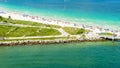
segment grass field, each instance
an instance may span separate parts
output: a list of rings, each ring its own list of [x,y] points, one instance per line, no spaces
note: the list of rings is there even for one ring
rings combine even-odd
[[[85,32],[89,32],[89,30],[87,30],[80,28],[69,27],[65,27],[63,28],[65,32],[66,31],[68,33],[72,35],[77,35],[85,33]]]
[[[105,35],[110,36],[114,36],[114,34],[112,33],[105,32],[103,33],[98,34],[101,35]]]
[[[21,37],[25,36],[23,37],[32,36],[48,36],[61,35],[61,33],[57,30],[52,28],[62,28],[61,26],[55,25],[51,25],[40,23],[29,21],[17,20],[13,20],[10,16],[7,18],[1,17],[0,15],[0,22],[4,22],[8,23],[17,24],[27,25],[36,26],[40,26],[38,27],[24,27],[10,26],[0,25],[0,36],[5,37]],[[63,27],[63,29],[64,31],[72,35],[76,35],[83,34],[86,32],[89,32],[87,30],[80,28],[67,27]],[[49,28],[41,28],[43,27],[51,27]]]
[[[58,31],[54,29],[43,28],[33,27],[20,27],[10,26],[6,26],[0,25],[0,36],[7,37],[16,37],[29,36],[46,36],[55,35],[59,35],[62,34]]]

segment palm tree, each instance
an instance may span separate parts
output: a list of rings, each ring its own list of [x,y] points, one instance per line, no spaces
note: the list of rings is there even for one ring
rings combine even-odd
[[[0,22],[4,21],[3,20],[3,17],[1,15],[0,17]]]
[[[8,19],[7,19],[10,24],[12,21],[12,20],[11,16],[8,16]]]
[[[10,15],[8,18],[10,21],[12,19]]]

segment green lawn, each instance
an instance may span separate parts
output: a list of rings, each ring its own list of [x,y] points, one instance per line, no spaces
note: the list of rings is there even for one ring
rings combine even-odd
[[[9,32],[12,28],[13,29],[17,27],[6,26],[0,25],[0,36],[6,35],[8,31]]]
[[[110,36],[114,36],[114,34],[112,33],[105,32],[103,33],[98,34],[101,35],[105,35]]]
[[[87,31],[84,29],[80,28],[68,27],[64,27],[63,30],[64,30],[68,33],[72,35],[76,35],[85,33]]]
[[[28,36],[45,36],[56,35],[60,35],[61,34],[58,30],[45,28],[31,27],[20,27],[10,26],[6,26],[0,25],[0,36],[9,37],[15,37]]]

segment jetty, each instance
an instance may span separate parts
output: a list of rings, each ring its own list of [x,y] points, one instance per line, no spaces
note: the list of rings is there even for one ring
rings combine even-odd
[[[102,38],[106,40],[113,41],[120,41],[120,37],[116,36],[111,37],[113,36],[107,36],[103,35],[105,36],[100,36],[98,37]]]
[[[69,43],[82,42],[94,42],[105,41],[105,40],[101,38],[99,39],[95,39],[91,40],[87,39],[81,39],[83,40],[79,39],[73,39],[59,40],[28,40],[16,41],[2,42],[1,41],[0,46],[11,46],[24,45],[38,45],[51,44],[56,44],[65,43]]]

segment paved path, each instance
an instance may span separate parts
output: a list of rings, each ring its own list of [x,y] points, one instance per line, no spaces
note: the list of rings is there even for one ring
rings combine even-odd
[[[56,29],[60,32],[62,32],[60,33],[64,36],[66,36],[71,35],[66,32],[61,28],[57,29],[59,28]]]
[[[14,37],[4,38],[8,40],[17,39],[15,40],[20,39],[34,39],[35,37],[35,39],[39,38],[37,39],[42,38],[55,38],[64,37],[68,37],[66,36],[61,35],[58,35],[54,36],[36,36],[24,37]],[[70,37],[75,37],[75,35],[71,35]]]

